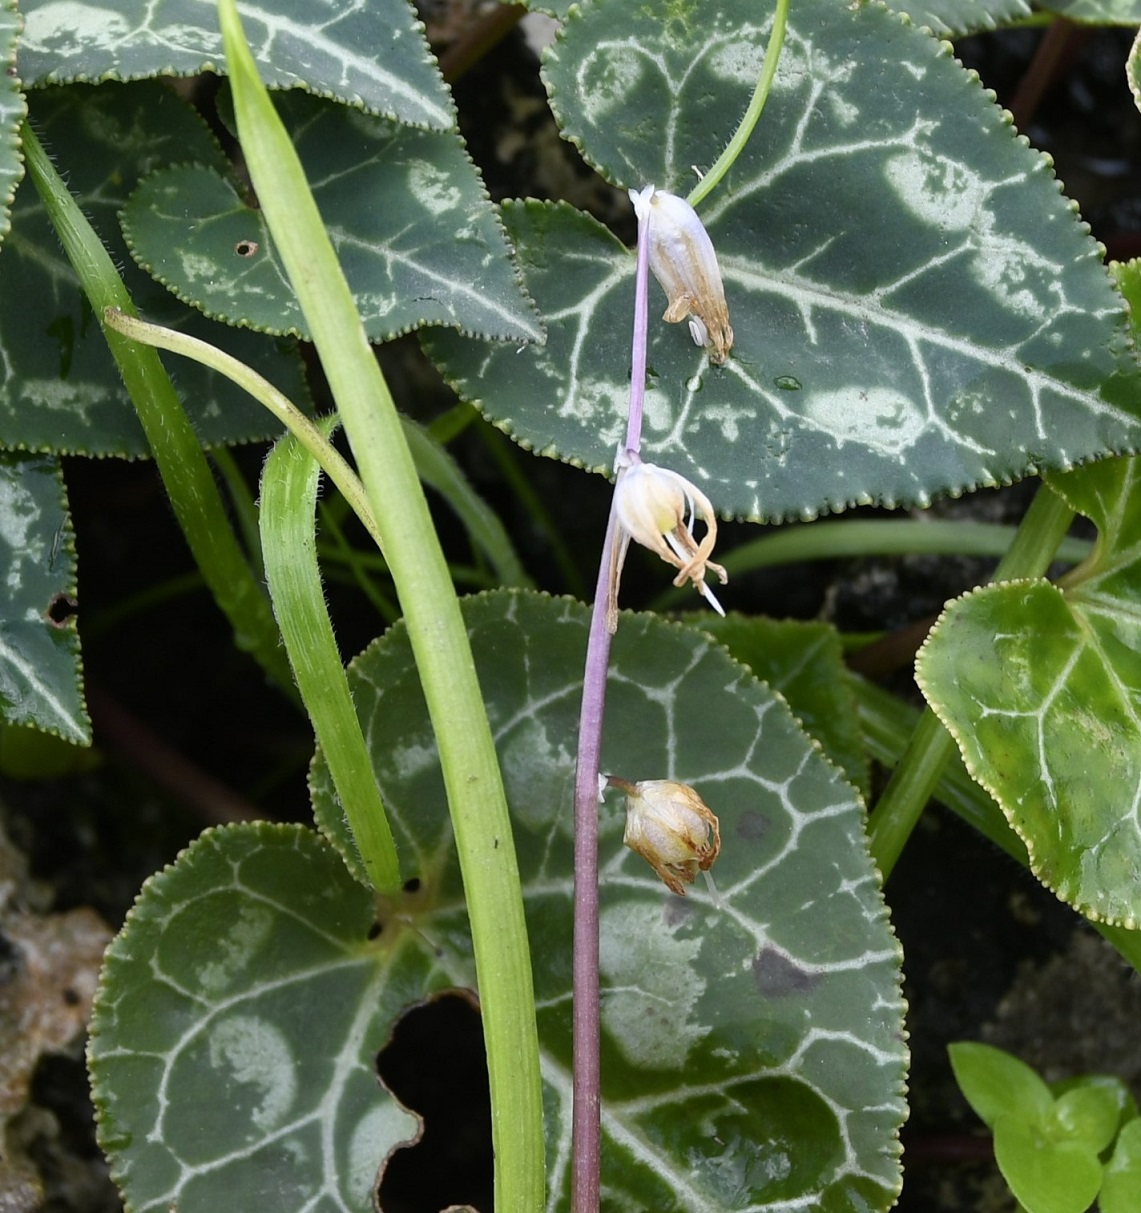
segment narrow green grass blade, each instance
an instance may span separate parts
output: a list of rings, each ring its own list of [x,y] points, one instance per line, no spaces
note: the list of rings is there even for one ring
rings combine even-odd
[[[342,810],[347,816],[359,854],[344,846],[340,837],[334,839],[354,875],[382,892],[395,892],[401,884],[395,844],[382,804],[329,619],[316,556],[314,518],[320,467],[292,435],[280,440],[266,461],[261,483],[260,529],[265,567],[273,605],[301,696],[328,764]],[[320,427],[327,437],[333,423],[327,420]]]

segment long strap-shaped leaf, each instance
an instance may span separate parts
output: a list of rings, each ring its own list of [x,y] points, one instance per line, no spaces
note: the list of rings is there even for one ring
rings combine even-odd
[[[238,544],[206,458],[171,381],[155,351],[133,343],[105,323],[104,314],[109,307],[134,316],[134,306],[107,251],[55,169],[27,122],[20,128],[28,171],[102,329],[149,443],[172,508],[197,563],[219,606],[232,624],[236,646],[254,656],[266,672],[285,689],[291,688],[288,668],[282,659],[276,627],[266,598]]]
[[[393,892],[400,886],[400,873],[394,840],[385,814],[328,615],[316,556],[314,517],[320,466],[293,436],[282,437],[265,463],[261,483],[260,533],[267,580],[275,612],[297,684],[364,863],[364,874],[380,892]],[[328,419],[319,426],[327,436],[332,427]]]
[[[528,942],[510,822],[495,750],[459,606],[393,401],[365,335],[351,295],[292,146],[259,79],[233,0],[218,0],[240,142],[269,228],[304,313],[382,533],[383,549],[398,590],[438,746],[469,911],[487,1050],[492,1105],[496,1208],[521,1213],[542,1207],[544,1189],[542,1113],[538,1048]]]

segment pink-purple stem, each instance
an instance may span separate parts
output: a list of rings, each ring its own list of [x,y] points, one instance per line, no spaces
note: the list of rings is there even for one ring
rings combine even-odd
[[[601,557],[584,670],[575,787],[573,982],[573,1046],[572,1213],[598,1213],[600,1202],[600,1008],[599,983],[598,810],[602,728],[611,637],[606,624],[606,607],[611,588],[611,571],[617,545],[618,520],[612,504]],[[648,323],[649,224],[639,221],[630,391],[625,453],[638,455],[645,389]]]

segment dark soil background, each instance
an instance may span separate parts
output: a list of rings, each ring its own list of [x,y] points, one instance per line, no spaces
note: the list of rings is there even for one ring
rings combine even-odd
[[[313,745],[308,726],[231,646],[226,625],[201,587],[150,465],[74,459],[66,466],[79,554],[79,621],[97,748],[88,768],[51,781],[0,781],[0,890],[0,1078],[14,1062],[12,1006],[29,967],[13,939],[29,915],[74,940],[80,926],[99,937],[90,912],[117,929],[143,880],[214,820],[251,813],[303,822],[309,814],[304,778]],[[931,807],[886,890],[905,951],[913,1065],[902,1210],[971,1213],[1014,1208],[989,1157],[989,1142],[952,1083],[944,1047],[955,1039],[983,1039],[1010,1049],[1053,1079],[1094,1071],[1119,1074],[1141,1095],[1141,982],[1108,945],[1011,861],[941,808]],[[1088,32],[1064,25],[1047,34],[1027,29],[963,41],[956,51],[1018,116],[1020,128],[1055,157],[1059,174],[1110,254],[1122,259],[1141,253],[1141,121],[1123,79],[1130,34],[1116,30]],[[380,1064],[394,1091],[429,1118],[425,1141],[394,1165],[385,1186],[386,1213],[433,1213],[450,1202],[473,1201],[489,1213],[486,1102],[478,1018],[465,1001],[455,997],[408,1016]],[[632,236],[628,205],[559,140],[546,106],[534,54],[517,28],[465,70],[455,83],[465,136],[494,196],[566,197]],[[33,1047],[30,1099],[9,1124],[0,1167],[0,1213],[108,1213],[121,1207],[94,1143],[78,1025],[65,1026]],[[485,426],[465,434],[455,448],[474,484],[502,514],[529,569],[544,589],[587,595],[609,499],[603,480],[521,452]],[[900,629],[934,616],[945,601],[988,576],[987,562],[910,558],[818,563],[734,582],[734,607],[781,616],[828,619],[844,630]],[[411,339],[386,348],[383,358],[399,401],[417,417],[432,418],[453,400]],[[504,460],[526,475],[579,564],[578,580],[563,571],[503,478]],[[462,68],[473,26],[468,4],[422,5],[446,66]],[[344,653],[356,653],[382,626],[360,595],[332,584],[330,597]],[[75,944],[76,968],[40,975],[36,993],[44,1008],[83,1004],[95,959]],[[947,515],[1017,520],[1026,504],[1030,485],[936,506]],[[635,563],[627,586],[632,606],[661,587]],[[459,1071],[468,1074],[473,1112],[459,1123]],[[262,450],[237,453],[253,486]],[[468,555],[442,510],[439,520],[461,563]],[[757,528],[726,526],[725,549]],[[425,1071],[424,1056],[440,1057],[440,1071]]]

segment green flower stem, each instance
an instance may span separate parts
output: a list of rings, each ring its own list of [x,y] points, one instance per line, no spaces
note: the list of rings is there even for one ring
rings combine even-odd
[[[108,307],[133,315],[133,303],[106,249],[64,184],[27,121],[20,126],[27,170],[95,314],[143,428],[173,510],[195,560],[216,601],[232,625],[236,647],[251,654],[274,681],[291,693],[293,684],[268,600],[245,558],[231,526],[211,470],[175,390],[156,353],[135,344],[104,324],[103,317]]]
[[[370,882],[381,893],[394,893],[400,888],[401,878],[395,842],[386,816],[328,614],[316,553],[315,514],[320,465],[292,434],[278,442],[265,463],[261,484],[261,541],[273,604],[296,680]],[[322,437],[330,431],[335,419],[325,419]]]
[[[234,381],[268,409],[319,463],[380,547],[380,531],[362,484],[351,467],[305,415],[271,383],[237,359],[206,342],[113,310],[105,314],[106,323],[134,340],[192,358]],[[472,488],[451,456],[421,427],[405,417],[400,420],[420,478],[442,495],[457,513],[475,543],[487,554],[503,585],[532,586],[500,520]]]
[[[194,359],[227,377],[245,390],[277,418],[319,464],[336,486],[382,551],[381,532],[367,495],[357,475],[317,426],[271,383],[244,363],[205,341],[140,319],[110,307],[103,315],[106,326],[142,345],[148,345]]]
[[[758,81],[746,112],[730,141],[715,163],[690,192],[686,200],[695,208],[718,184],[744,148],[760,117],[770,91],[783,45],[790,0],[777,0],[772,29]]]
[[[886,880],[934,790],[947,761],[954,751],[954,741],[928,707],[923,713],[908,745],[869,821],[868,829],[872,857]],[[1053,560],[1074,516],[1074,511],[1044,484],[1036,494],[993,578],[994,582],[1042,576]]]
[[[1009,549],[1018,529],[1014,526],[936,519],[845,519],[790,525],[739,546],[720,559],[732,578],[771,566],[817,560],[873,556],[914,555],[965,555],[1001,558]],[[1093,545],[1088,541],[1067,537],[1059,546],[1054,559],[1075,565],[1089,557]],[[692,595],[689,587],[667,590],[652,603],[652,610],[672,609]]]
[[[495,1207],[506,1213],[534,1213],[545,1199],[544,1146],[538,1042],[528,942],[512,831],[495,750],[460,609],[392,397],[374,356],[295,151],[259,79],[233,0],[218,1],[240,143],[271,235],[302,308],[382,534],[382,547],[397,587],[439,751],[471,926],[489,1072],[495,1161]]]

